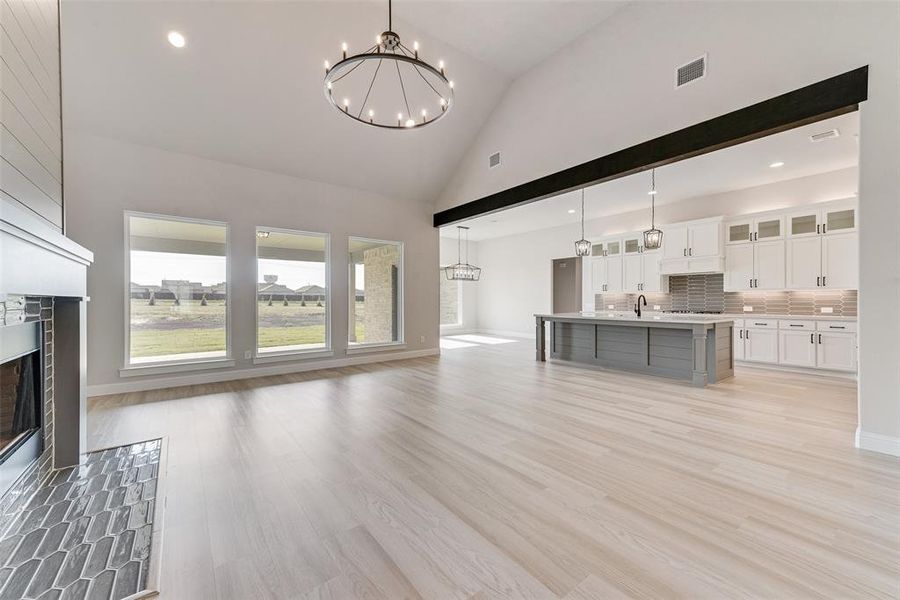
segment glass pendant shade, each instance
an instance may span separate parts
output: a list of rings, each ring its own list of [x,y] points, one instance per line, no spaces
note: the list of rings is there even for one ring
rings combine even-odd
[[[663,235],[663,231],[653,228],[643,232],[643,245],[645,250],[652,250],[659,249],[661,246]]]

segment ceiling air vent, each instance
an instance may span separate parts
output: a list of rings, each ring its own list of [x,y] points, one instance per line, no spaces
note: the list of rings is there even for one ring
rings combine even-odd
[[[497,167],[501,165],[501,155],[499,151],[494,153],[489,156],[489,168],[492,169]]]
[[[707,70],[707,54],[703,55],[677,68],[675,76],[675,87],[677,88],[705,77]]]
[[[810,136],[810,140],[813,142],[819,142],[830,139],[835,138],[840,136],[840,133],[838,129],[833,129],[811,135]]]

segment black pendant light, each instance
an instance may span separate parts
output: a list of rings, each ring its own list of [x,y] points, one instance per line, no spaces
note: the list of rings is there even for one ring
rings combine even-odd
[[[643,231],[643,241],[644,249],[649,250],[660,249],[663,236],[663,232],[655,227],[655,197],[657,193],[655,186],[655,169],[651,169],[651,189],[649,193],[651,197],[651,229]]]
[[[482,269],[468,263],[468,233],[469,227],[461,226],[457,226],[458,232],[458,263],[443,268],[444,274],[448,280],[475,281],[479,281]],[[461,249],[462,239],[462,232],[464,229],[466,233],[466,242],[465,263],[463,261]]]
[[[585,256],[589,256],[591,252],[592,246],[591,242],[585,239],[584,232],[584,188],[581,191],[581,238],[575,242],[575,248],[576,256],[582,257]]]

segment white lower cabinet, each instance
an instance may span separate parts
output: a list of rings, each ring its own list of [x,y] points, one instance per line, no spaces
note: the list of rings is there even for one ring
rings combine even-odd
[[[828,331],[816,332],[816,364],[819,368],[846,371],[855,371],[857,362],[857,348],[856,335],[852,333],[835,333]]]
[[[786,365],[806,367],[816,367],[817,363],[817,354],[816,333],[812,331],[801,330],[795,331],[785,331],[783,330],[779,332],[780,359],[778,363]]]
[[[745,360],[749,362],[778,363],[778,329],[752,328],[748,326],[745,330]]]
[[[735,319],[733,326],[733,359],[741,361],[745,360],[744,341],[744,321]]]

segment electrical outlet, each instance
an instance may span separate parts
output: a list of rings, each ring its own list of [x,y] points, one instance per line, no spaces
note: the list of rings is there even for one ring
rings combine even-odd
[[[244,359],[246,360],[250,360],[252,356],[251,350],[250,352],[249,350],[244,352]]]
[[[833,307],[821,307],[820,310],[821,313],[829,314],[833,313]]]
[[[753,306],[745,306],[747,305],[743,306],[743,312],[753,312]]]
[[[611,304],[609,305],[607,305],[608,310],[613,310],[615,309],[615,305]]]
[[[425,336],[420,336],[420,343],[424,343],[426,339]]]
[[[653,305],[653,310],[657,310],[657,311],[661,309],[661,306],[659,305]]]

